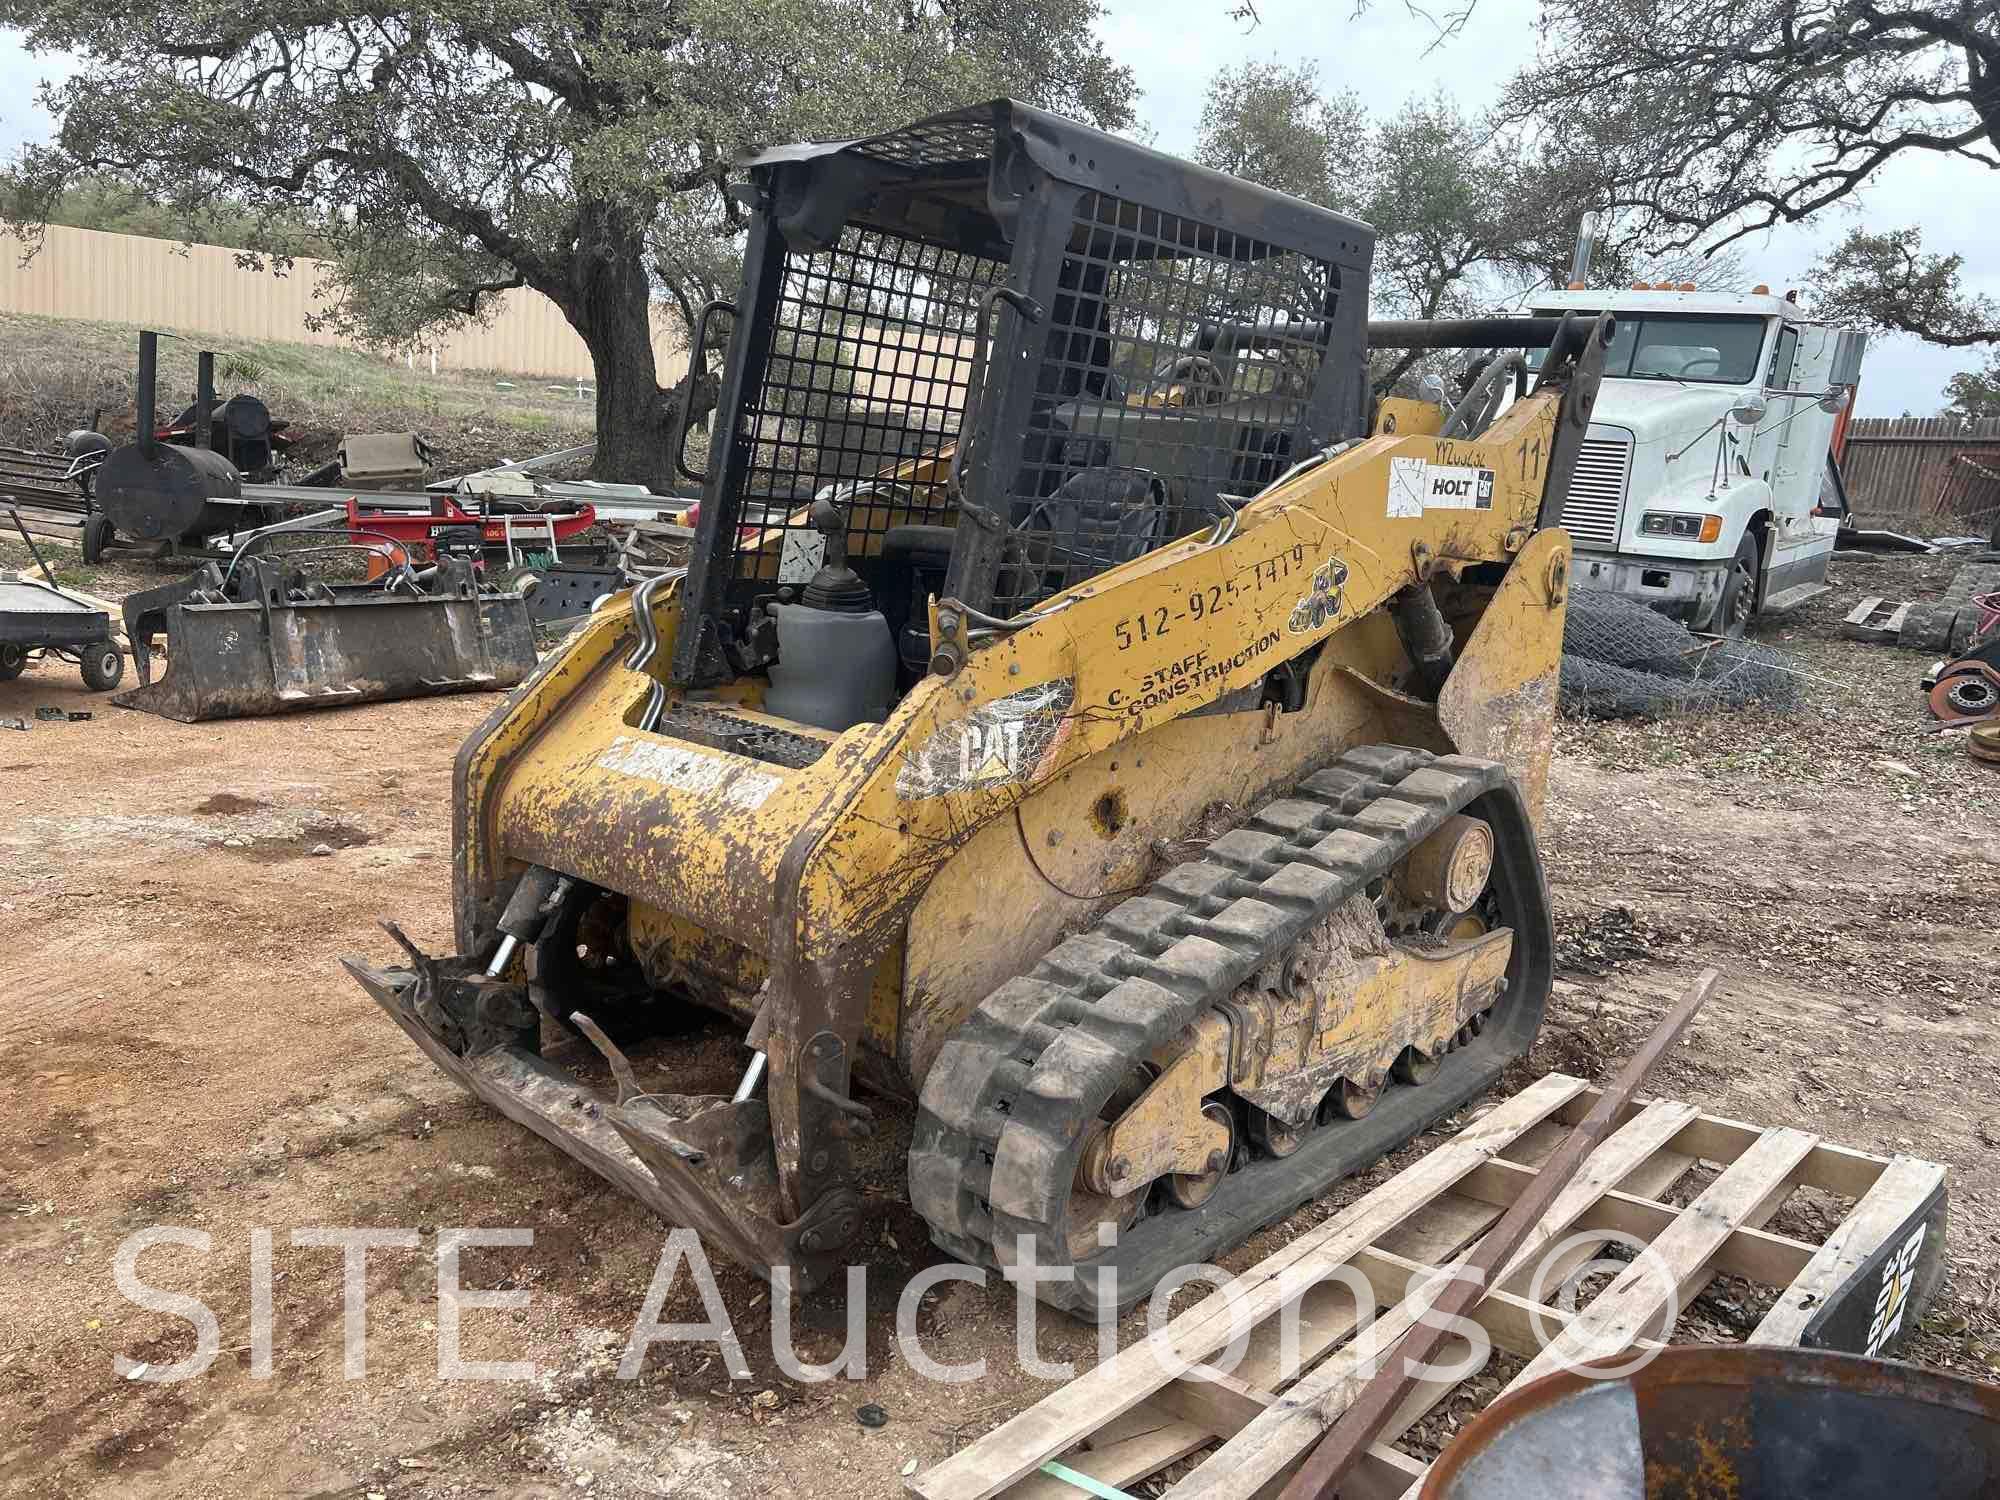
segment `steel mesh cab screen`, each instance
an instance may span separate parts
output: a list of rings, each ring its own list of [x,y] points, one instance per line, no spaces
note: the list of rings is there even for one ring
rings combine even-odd
[[[924,462],[957,436],[971,362],[978,305],[987,290],[1007,277],[1005,264],[851,224],[828,251],[786,253],[779,278],[770,348],[760,384],[745,394],[744,418],[752,449],[741,487],[743,531],[727,543],[735,552],[731,576],[739,580],[805,581],[813,566],[784,560],[788,545],[747,546],[759,523],[788,532],[783,541],[817,539],[804,514],[814,492],[830,484],[869,478],[907,464],[915,472],[857,495],[849,505],[849,556],[873,556],[889,528],[908,525],[949,525],[956,518],[944,492],[945,462]]]
[[[1249,497],[1290,465],[1322,370],[1338,283],[1337,266],[1256,239],[1100,193],[1083,194],[1061,266],[1058,291],[1034,332],[1044,343],[1029,429],[989,482],[1004,493],[1011,530],[994,589],[994,611],[1012,615],[1085,578],[1190,533],[1227,513],[1235,497]]]

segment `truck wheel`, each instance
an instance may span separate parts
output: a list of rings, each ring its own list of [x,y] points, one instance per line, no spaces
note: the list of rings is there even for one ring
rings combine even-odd
[[[105,641],[84,647],[80,653],[82,678],[88,689],[97,692],[106,692],[114,689],[123,677],[125,659],[114,642]]]
[[[1755,611],[1760,552],[1756,536],[1746,531],[1732,562],[1717,612],[1716,633],[1729,638],[1742,638]]]
[[[0,645],[0,682],[9,681],[17,678],[24,672],[28,657],[27,650],[20,645]]]
[[[94,513],[86,520],[81,539],[82,560],[88,565],[95,565],[101,561],[105,548],[112,539],[113,529],[109,520],[100,513]]]

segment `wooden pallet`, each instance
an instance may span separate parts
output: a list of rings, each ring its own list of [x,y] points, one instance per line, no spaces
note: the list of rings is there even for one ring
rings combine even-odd
[[[1887,602],[1880,596],[1870,596],[1863,599],[1845,618],[1840,628],[1842,634],[1849,638],[1872,643],[1895,645],[1911,607],[1910,601]]]
[[[1413,1288],[1460,1257],[1504,1211],[1598,1094],[1580,1079],[1550,1074],[1484,1115],[1411,1165],[1166,1324],[908,1483],[924,1500],[1076,1500],[1085,1494],[1112,1495],[1194,1455],[1204,1455],[1166,1491],[1177,1500],[1241,1500],[1275,1494],[1364,1382],[1352,1335],[1360,1321],[1340,1268],[1361,1272],[1382,1310],[1373,1325],[1378,1350],[1423,1312]],[[1748,1341],[1880,1351],[1898,1312],[1902,1332],[1911,1329],[1941,1265],[1945,1169],[1913,1158],[1869,1156],[1788,1127],[1766,1129],[1704,1114],[1688,1103],[1654,1101],[1629,1108],[1470,1315],[1497,1349],[1526,1361],[1508,1390],[1560,1365],[1654,1346],[1644,1331],[1661,1327],[1669,1296],[1664,1278],[1636,1262],[1569,1313],[1530,1301],[1531,1277],[1550,1246],[1576,1236],[1557,1259],[1553,1287],[1618,1234],[1644,1239],[1672,1275],[1676,1311],[1724,1272],[1779,1291]],[[1439,1380],[1419,1388],[1341,1491],[1344,1500],[1412,1494],[1428,1464],[1394,1444],[1455,1386]],[[1765,1227],[1800,1187],[1853,1201],[1823,1242],[1795,1239]],[[1705,1162],[1720,1170],[1683,1205],[1664,1200]],[[1248,1345],[1226,1375],[1206,1367],[1247,1327]],[[1288,1320],[1298,1331],[1290,1381],[1282,1345]]]

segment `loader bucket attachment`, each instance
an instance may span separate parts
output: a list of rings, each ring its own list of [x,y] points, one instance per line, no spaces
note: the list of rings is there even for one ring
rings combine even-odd
[[[187,722],[470,691],[510,689],[536,665],[531,619],[523,595],[480,592],[466,566],[447,559],[428,591],[324,583],[292,575],[273,559],[243,557],[225,574],[212,563],[180,582],[128,596],[122,612],[141,683],[112,701]],[[168,640],[168,673],[155,681],[148,643],[163,630]]]
[[[460,961],[428,959],[410,949],[416,968],[381,968],[351,957],[342,965],[436,1065],[472,1094],[558,1148],[673,1224],[691,1227],[746,1267],[767,1278],[778,1264],[790,1266],[795,1290],[809,1290],[832,1274],[841,1259],[829,1247],[852,1237],[860,1215],[859,1198],[845,1192],[789,1224],[781,1217],[767,1106],[763,1100],[647,1093],[615,1102],[483,1019],[525,1006],[520,986],[495,984],[470,976]],[[463,1053],[445,1042],[434,1027],[448,1015],[447,1027],[466,1040]]]

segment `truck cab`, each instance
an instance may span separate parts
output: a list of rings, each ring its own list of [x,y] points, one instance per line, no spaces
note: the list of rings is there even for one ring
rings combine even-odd
[[[1703,291],[1663,285],[1618,291],[1573,289],[1536,298],[1535,315],[1615,313],[1618,330],[1561,519],[1575,546],[1575,577],[1582,587],[1629,594],[1701,631],[1738,635],[1757,613],[1780,614],[1825,590],[1826,568],[1844,506],[1831,445],[1853,398],[1866,335],[1811,319],[1789,296]]]

